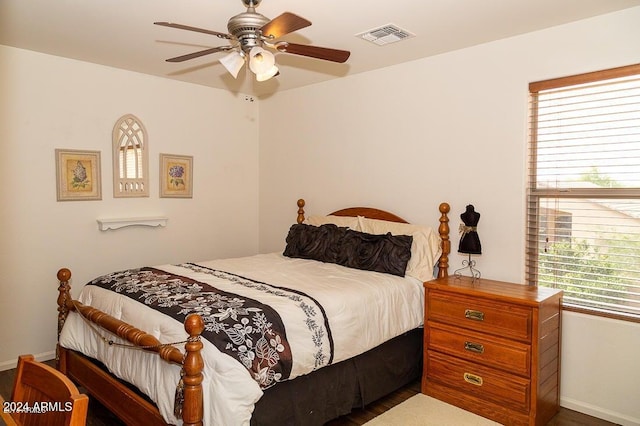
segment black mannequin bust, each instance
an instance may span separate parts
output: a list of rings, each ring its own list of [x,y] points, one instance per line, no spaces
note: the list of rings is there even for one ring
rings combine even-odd
[[[459,244],[458,252],[470,254],[481,254],[481,243],[477,231],[477,227],[480,217],[480,213],[476,212],[473,205],[467,205],[465,212],[460,215],[460,217],[464,224],[461,228],[462,235]]]

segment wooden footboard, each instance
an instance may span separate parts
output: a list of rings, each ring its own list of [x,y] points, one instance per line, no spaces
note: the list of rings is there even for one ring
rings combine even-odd
[[[185,353],[173,346],[163,344],[153,336],[99,310],[73,300],[70,293],[70,283],[71,273],[67,268],[58,270],[59,289],[58,302],[58,338],[70,310],[76,311],[86,319],[144,350],[157,353],[163,360],[182,366],[183,374],[182,380],[184,396],[181,413],[184,425],[202,425],[203,415],[202,371],[204,364],[200,351],[203,346],[199,336],[204,329],[204,321],[199,315],[193,314],[188,316],[185,321],[185,330],[189,336],[185,344]],[[119,416],[128,424],[135,425],[165,424],[156,407],[134,391],[94,364],[90,360],[76,352],[57,345],[56,359],[59,370],[87,389],[90,394]]]

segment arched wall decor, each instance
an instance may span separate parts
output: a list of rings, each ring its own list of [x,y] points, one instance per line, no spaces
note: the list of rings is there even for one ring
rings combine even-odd
[[[113,148],[113,174],[114,180],[113,185],[114,197],[149,197],[148,178],[148,137],[145,127],[139,119],[131,114],[126,114],[117,121],[114,127],[112,136]]]

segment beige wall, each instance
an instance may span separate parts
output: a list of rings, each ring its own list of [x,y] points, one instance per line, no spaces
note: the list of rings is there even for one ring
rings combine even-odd
[[[484,277],[514,281],[524,278],[525,179],[528,87],[529,82],[640,62],[640,7],[626,11],[532,33],[313,86],[288,91],[261,102],[260,139],[260,250],[281,249],[295,199],[305,197],[309,213],[325,213],[349,205],[371,205],[386,208],[413,222],[438,225],[437,206],[442,200],[451,203],[452,244],[457,247],[459,216],[469,202],[482,214],[478,227],[484,253],[476,261]],[[562,405],[603,416],[623,424],[640,424],[640,407],[635,396],[640,395],[640,372],[635,354],[640,352],[640,325],[565,313],[562,366]],[[463,258],[454,251],[450,261],[452,268],[459,267]]]
[[[0,369],[12,368],[19,353],[32,353],[51,358],[55,342],[56,318],[56,272],[61,266],[72,269],[75,294],[84,283],[99,274],[130,267],[257,253],[258,171],[257,104],[222,91],[16,49],[0,46],[0,200],[0,272]],[[118,118],[127,113],[135,114],[146,126],[149,142],[150,198],[113,199],[111,163],[111,132]],[[56,202],[54,148],[101,150],[102,180],[102,201]],[[159,153],[194,155],[194,185],[192,199],[158,198]],[[146,216],[168,216],[167,228],[130,227],[108,232],[98,231],[96,218]]]

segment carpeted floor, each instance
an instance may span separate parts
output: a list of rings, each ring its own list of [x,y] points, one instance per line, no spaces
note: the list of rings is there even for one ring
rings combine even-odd
[[[417,394],[386,412],[366,423],[365,426],[474,426],[491,426],[500,424],[422,394]]]

